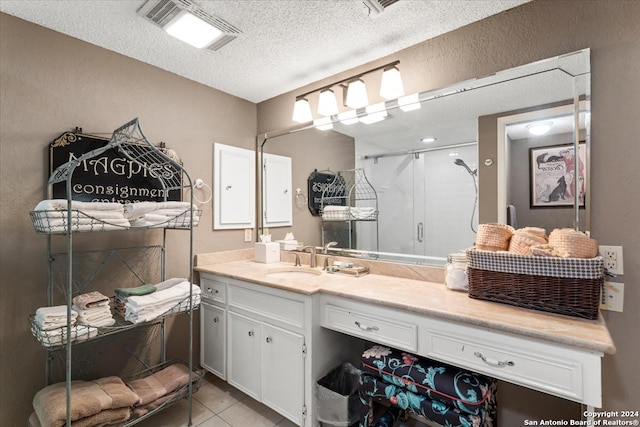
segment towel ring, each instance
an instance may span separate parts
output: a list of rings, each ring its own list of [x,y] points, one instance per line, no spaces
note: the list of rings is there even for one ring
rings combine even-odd
[[[206,188],[209,192],[209,196],[203,201],[198,198],[195,193],[194,191],[193,193],[193,197],[195,201],[201,204],[205,204],[209,202],[211,200],[212,196],[212,191],[209,185],[206,184],[203,180],[199,178],[195,180],[192,188],[195,189],[199,189]]]

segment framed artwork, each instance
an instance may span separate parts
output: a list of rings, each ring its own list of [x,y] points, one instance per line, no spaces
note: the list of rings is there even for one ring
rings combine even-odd
[[[574,199],[576,172],[577,165],[577,177],[579,184],[579,207],[585,207],[585,177],[586,143],[579,143],[578,156],[575,155],[573,144],[530,148],[530,208],[569,207],[574,206]]]

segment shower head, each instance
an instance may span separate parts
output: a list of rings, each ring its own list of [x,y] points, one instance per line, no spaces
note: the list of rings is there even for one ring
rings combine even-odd
[[[473,169],[473,171],[462,159],[458,158],[454,160],[454,163],[459,166],[463,166],[468,172],[470,175],[475,176],[477,173],[477,169]]]

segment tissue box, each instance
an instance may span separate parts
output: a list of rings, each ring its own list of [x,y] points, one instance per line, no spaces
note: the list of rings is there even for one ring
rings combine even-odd
[[[255,244],[254,249],[254,256],[256,262],[265,263],[274,263],[280,261],[280,247],[279,243],[275,242],[271,242],[265,243],[260,242]]]
[[[301,243],[300,243],[296,240],[277,240],[279,241],[275,241],[280,244],[280,248],[283,250],[295,250],[299,246],[303,244]]]

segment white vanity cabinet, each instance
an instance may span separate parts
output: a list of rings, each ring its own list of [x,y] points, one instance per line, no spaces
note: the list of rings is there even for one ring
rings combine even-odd
[[[311,334],[310,317],[312,297],[222,277],[202,273],[201,278],[203,292],[206,296],[209,288],[219,300],[213,303],[203,302],[201,333],[201,363],[203,367],[226,380],[235,387],[268,406],[300,426],[311,425],[306,419],[307,409],[311,401],[307,391],[311,382],[306,356],[307,350],[306,344]]]
[[[200,281],[202,296],[200,315],[201,326],[200,329],[200,338],[201,342],[200,351],[200,362],[201,366],[226,381],[226,350],[227,338],[226,283],[209,277],[202,277]]]

